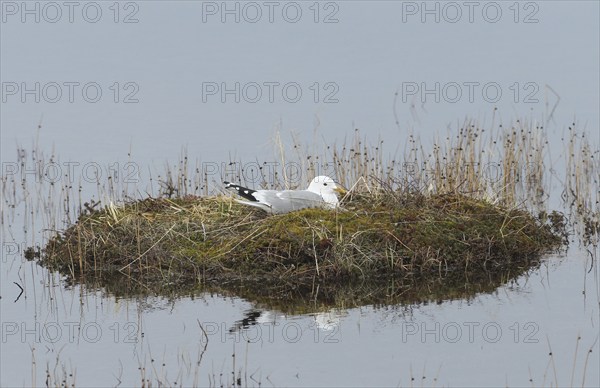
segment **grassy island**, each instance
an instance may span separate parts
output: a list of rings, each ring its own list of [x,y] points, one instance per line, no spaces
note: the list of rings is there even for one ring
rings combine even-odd
[[[457,133],[435,141],[430,152],[410,133],[402,159],[383,154],[383,140],[371,145],[357,132],[351,142],[310,152],[294,141],[293,150],[286,150],[279,139],[279,166],[283,168],[289,160],[295,160],[306,179],[318,175],[313,163],[332,168],[330,176],[350,189],[336,210],[315,208],[274,215],[238,203],[218,185],[225,179],[243,184],[243,173],[208,182],[184,155],[174,170],[167,170],[160,181],[162,191],[141,199],[122,200],[122,195],[104,197],[101,206],[82,205],[75,222],[51,235],[42,248],[30,248],[25,255],[66,276],[67,281],[91,283],[119,295],[133,292],[178,293],[209,289],[225,294],[230,293],[260,301],[300,296],[299,307],[305,295],[318,295],[333,304],[340,295],[352,304],[378,303],[400,294],[414,301],[468,296],[481,291],[490,291],[536,267],[543,255],[563,247],[572,231],[564,214],[547,210],[548,189],[544,128],[517,121],[514,126],[486,131],[468,121]],[[585,215],[583,224],[588,241],[597,238],[598,215],[590,201],[597,162],[585,137],[571,128],[570,154],[579,159],[568,160],[565,187],[570,207]],[[247,187],[277,189],[287,187],[284,169],[279,174]]]
[[[270,216],[261,211],[243,206],[224,196],[213,197],[149,198],[120,206],[110,205],[101,210],[83,213],[75,224],[49,241],[42,254],[44,263],[74,277],[127,278],[148,285],[174,285],[213,282],[309,283],[315,279],[334,282],[361,279],[473,276],[490,271],[520,271],[539,259],[540,255],[560,246],[562,242],[562,217],[554,213],[541,219],[522,210],[505,208],[462,195],[400,195],[393,192],[353,194],[344,199],[339,210],[307,209],[285,214]]]

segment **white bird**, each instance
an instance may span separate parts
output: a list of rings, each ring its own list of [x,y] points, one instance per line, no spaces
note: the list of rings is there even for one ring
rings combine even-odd
[[[310,182],[307,190],[254,190],[233,184],[227,181],[224,182],[226,189],[235,190],[238,195],[246,200],[242,200],[236,199],[236,201],[245,205],[257,207],[271,214],[280,214],[302,209],[318,207],[333,209],[339,205],[339,201],[336,193],[344,194],[347,190],[331,178],[326,176],[318,176]]]

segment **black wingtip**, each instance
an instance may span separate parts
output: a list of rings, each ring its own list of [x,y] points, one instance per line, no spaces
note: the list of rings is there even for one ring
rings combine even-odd
[[[227,189],[231,189],[236,190],[237,194],[242,197],[246,199],[255,202],[259,201],[252,195],[252,194],[256,192],[255,190],[250,189],[237,185],[231,183],[227,181],[224,181],[225,187]]]

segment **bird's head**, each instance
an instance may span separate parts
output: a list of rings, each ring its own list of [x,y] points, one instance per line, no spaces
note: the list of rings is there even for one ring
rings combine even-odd
[[[311,182],[307,190],[318,194],[322,196],[326,202],[336,206],[338,202],[338,199],[336,193],[343,195],[347,193],[347,190],[340,184],[336,182],[331,178],[327,176],[316,176]]]

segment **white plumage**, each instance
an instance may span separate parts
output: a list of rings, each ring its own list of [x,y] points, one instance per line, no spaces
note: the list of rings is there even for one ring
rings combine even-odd
[[[333,209],[337,207],[339,203],[337,193],[344,193],[346,190],[331,178],[326,176],[319,176],[313,179],[306,190],[253,190],[233,184],[229,182],[225,181],[225,188],[233,190],[245,200],[236,199],[237,202],[247,205],[257,207],[272,214],[280,214],[302,209],[307,208],[321,207]]]

